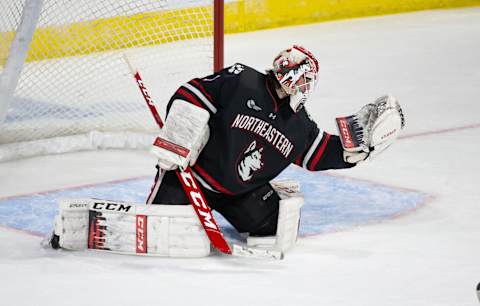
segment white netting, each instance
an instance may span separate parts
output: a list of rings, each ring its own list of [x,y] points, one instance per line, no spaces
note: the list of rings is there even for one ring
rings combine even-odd
[[[86,147],[121,147],[120,142],[116,137],[126,137],[125,145],[135,147],[148,145],[152,140],[144,135],[156,133],[158,129],[122,57],[126,52],[139,69],[150,93],[159,106],[162,116],[167,101],[177,87],[191,78],[208,74],[213,70],[213,1],[197,0],[102,0],[45,0],[21,76],[4,122],[0,124],[0,148],[9,148],[8,153],[0,151],[0,160],[30,155],[29,150],[51,153],[49,147],[55,148],[56,153],[79,149],[75,139],[92,139],[102,134],[100,139],[113,141],[113,145],[98,140]],[[0,73],[8,51],[9,42],[19,21],[23,0],[10,0],[7,5],[0,0]],[[37,147],[32,149],[27,145],[29,141]]]

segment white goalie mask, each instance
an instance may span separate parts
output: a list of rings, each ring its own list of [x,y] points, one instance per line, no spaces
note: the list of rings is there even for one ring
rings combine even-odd
[[[273,61],[273,71],[275,76],[282,88],[290,97],[290,106],[294,112],[298,112],[316,87],[319,67],[318,61],[312,53],[300,46],[294,45],[294,46],[281,52]]]

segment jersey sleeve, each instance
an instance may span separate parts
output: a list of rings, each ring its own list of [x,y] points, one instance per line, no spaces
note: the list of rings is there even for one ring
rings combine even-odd
[[[242,64],[236,64],[232,66],[225,68],[214,74],[201,78],[195,78],[184,84],[178,88],[171,98],[167,106],[167,115],[174,100],[182,100],[205,109],[212,115],[216,114],[222,106],[221,92],[222,92],[232,78],[236,77],[235,67]]]
[[[330,134],[319,129],[316,124],[312,122],[312,125],[309,133],[307,137],[307,143],[306,150],[295,160],[295,164],[311,171],[318,171],[332,169],[352,168],[355,164],[348,163],[343,160],[343,148],[339,136]]]

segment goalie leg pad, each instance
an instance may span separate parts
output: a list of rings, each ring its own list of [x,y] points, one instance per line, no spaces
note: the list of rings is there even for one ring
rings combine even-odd
[[[90,199],[70,199],[61,201],[59,215],[55,218],[54,235],[58,237],[58,246],[65,249],[74,250],[96,249],[126,254],[177,257],[202,257],[210,254],[210,243],[191,205],[148,205]]]
[[[59,247],[72,250],[80,250],[85,249],[88,235],[88,203],[74,201],[68,205],[65,201],[61,201],[59,207],[59,213],[54,220],[54,233],[57,237],[55,245],[51,244],[55,248],[59,248]]]
[[[283,252],[287,251],[293,248],[297,241],[301,210],[304,203],[303,195],[299,190],[299,184],[294,181],[278,181],[270,183],[280,197],[279,206],[279,212],[277,224],[276,236],[257,237],[251,236],[247,237],[247,246],[254,247],[279,250]]]

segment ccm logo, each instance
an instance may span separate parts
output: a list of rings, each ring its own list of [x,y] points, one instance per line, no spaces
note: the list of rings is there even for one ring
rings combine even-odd
[[[185,172],[187,171],[179,173],[179,177],[182,179],[183,184],[188,192],[188,196],[196,208],[196,211],[200,218],[200,220],[204,226],[215,230],[219,230],[214,220],[210,210],[206,203],[204,198],[201,193],[194,181],[191,172]]]
[[[349,148],[352,147],[353,147],[353,142],[349,129],[347,121],[346,122],[345,118],[339,118],[337,122],[338,122],[339,128],[342,138],[344,142],[345,147]]]
[[[136,73],[135,77],[144,97],[146,101],[149,105],[154,105],[152,98],[149,95],[145,86],[143,82],[137,74]]]
[[[147,216],[143,215],[137,215],[136,218],[136,253],[147,253]]]
[[[99,202],[95,202],[93,206],[93,209],[100,210],[116,211],[121,212],[128,212],[131,208],[133,206],[129,205],[126,205],[117,203]]]

